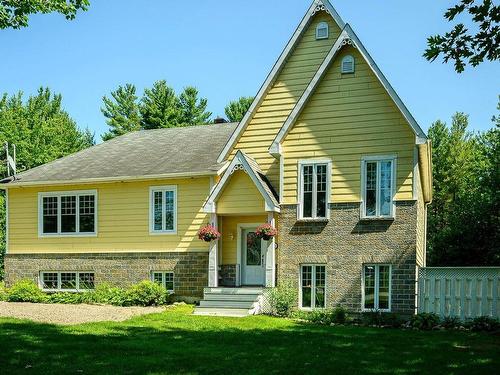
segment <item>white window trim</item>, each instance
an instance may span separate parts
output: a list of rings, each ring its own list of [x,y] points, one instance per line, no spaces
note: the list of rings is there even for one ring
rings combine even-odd
[[[327,294],[328,282],[327,269],[326,264],[316,263],[303,263],[305,264],[300,264],[299,269],[299,309],[306,311],[319,310],[326,309],[328,305],[327,302]],[[324,265],[325,269],[325,307],[315,307],[315,290],[316,286],[315,267]],[[302,268],[305,266],[309,266],[313,267],[312,272],[311,300],[311,307],[302,307],[302,279],[303,275]]]
[[[174,293],[175,289],[175,275],[173,271],[165,271],[153,270],[155,271],[151,271],[150,276],[151,281],[154,282],[155,282],[154,278],[154,274],[157,273],[161,273],[162,275],[162,286],[166,288],[166,283],[165,274],[172,274],[173,278],[172,285],[173,285],[173,289],[167,289],[168,292],[172,294]]]
[[[97,190],[79,190],[75,191],[66,191],[44,192],[38,192],[38,237],[96,237],[98,233],[98,197]],[[73,233],[61,233],[61,196],[76,196],[76,229],[77,231]],[[79,232],[79,222],[80,218],[79,209],[79,201],[78,197],[82,195],[94,195],[94,232]],[[57,233],[43,233],[43,197],[57,197],[58,199],[58,228]]]
[[[303,160],[298,160],[298,188],[297,195],[298,199],[297,212],[297,219],[306,221],[307,220],[330,220],[330,211],[329,207],[331,202],[331,195],[332,163],[332,159],[312,159],[308,160],[307,159]],[[315,165],[318,164],[327,164],[327,186],[326,209],[326,217],[316,217],[316,194],[314,194],[314,189],[316,189],[316,174],[313,175],[313,217],[303,217],[303,210],[303,167],[309,165]]]
[[[167,185],[163,186],[151,186],[149,190],[149,225],[150,235],[173,235],[177,234],[177,223],[178,205],[177,207],[178,198],[177,185]],[[163,193],[166,191],[174,191],[174,205],[173,226],[173,230],[154,230],[154,192],[158,191],[162,191]],[[163,201],[162,208],[162,228],[165,215],[165,205]]]
[[[79,274],[84,273],[91,273],[95,275],[95,271],[76,271],[70,270],[72,271],[41,271],[39,277],[39,287],[42,291],[49,292],[85,292],[90,291],[95,289],[79,289],[79,281],[80,279]],[[76,283],[77,289],[61,289],[61,273],[76,273]],[[43,285],[43,275],[46,273],[57,273],[57,282],[58,286],[56,289],[44,288]]]
[[[317,26],[316,27],[316,40],[321,40],[328,39],[329,37],[329,27],[328,23],[323,21],[324,22],[319,22]],[[326,28],[326,36],[320,36],[319,34],[319,30],[324,28],[325,30]]]
[[[392,264],[382,263],[378,264],[368,263],[362,265],[362,311],[367,312],[391,312],[392,298]],[[388,309],[378,309],[379,301],[379,266],[389,266],[389,294]],[[365,308],[365,267],[374,265],[375,269],[375,287],[374,294],[375,292],[374,301],[374,308],[370,309]]]
[[[361,160],[361,203],[360,218],[369,220],[372,219],[394,219],[396,216],[396,207],[395,200],[397,176],[396,177],[397,169],[397,155],[382,155],[380,156],[364,156]],[[374,161],[392,161],[391,180],[391,212],[387,215],[366,216],[366,166],[367,162],[371,162]],[[378,198],[379,193],[380,173],[380,168],[377,166],[377,182],[376,193]],[[379,207],[377,203],[376,211],[379,212]]]

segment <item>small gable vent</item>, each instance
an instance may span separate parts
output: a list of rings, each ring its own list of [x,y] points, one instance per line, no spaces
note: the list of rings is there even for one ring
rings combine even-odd
[[[354,73],[355,68],[355,64],[353,56],[349,55],[347,55],[342,59],[341,64],[341,73]]]
[[[319,40],[324,39],[328,39],[329,35],[329,27],[327,22],[321,22],[317,25],[316,30],[316,39]]]

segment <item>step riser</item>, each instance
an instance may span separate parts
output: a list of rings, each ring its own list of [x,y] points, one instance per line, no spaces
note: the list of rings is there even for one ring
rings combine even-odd
[[[210,308],[196,307],[193,315],[214,316],[239,317],[244,317],[249,315],[249,310],[245,309],[226,309]]]
[[[231,301],[250,302],[256,302],[258,299],[259,295],[233,295],[213,294],[205,294],[204,296],[204,300],[221,301]]]
[[[204,307],[225,308],[241,308],[250,309],[254,306],[254,302],[248,302],[226,301],[211,301],[203,300],[201,301],[200,302],[200,307]]]
[[[260,295],[263,293],[263,289],[255,288],[204,288],[204,294],[211,294],[234,295]]]

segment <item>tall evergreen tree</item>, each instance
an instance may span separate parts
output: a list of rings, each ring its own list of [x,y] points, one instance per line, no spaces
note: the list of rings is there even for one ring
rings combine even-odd
[[[143,129],[171,128],[179,125],[179,100],[176,95],[174,89],[168,86],[165,80],[155,81],[152,88],[144,90],[144,95],[141,101],[140,110],[142,117],[141,124]]]
[[[139,104],[135,86],[131,84],[127,84],[124,86],[119,86],[115,91],[111,92],[112,99],[105,96],[102,98],[104,105],[101,109],[101,111],[106,118],[106,123],[110,128],[109,132],[105,133],[101,138],[105,141],[132,131],[139,130],[141,127],[141,118],[139,110]]]
[[[190,86],[185,88],[179,97],[179,123],[183,126],[198,125],[207,124],[212,114],[211,112],[206,111],[207,107],[207,98],[198,98],[199,91],[194,87]]]
[[[252,103],[255,97],[241,97],[235,101],[231,101],[225,108],[225,113],[228,118],[230,122],[240,122],[248,110]]]

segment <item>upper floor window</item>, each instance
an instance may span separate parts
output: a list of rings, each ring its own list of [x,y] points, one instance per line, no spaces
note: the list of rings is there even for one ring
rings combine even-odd
[[[96,206],[97,196],[96,190],[90,191],[62,192],[39,193],[39,233],[41,236],[52,235],[96,235],[97,210]]]
[[[299,218],[304,219],[319,219],[328,217],[328,201],[331,169],[331,165],[330,161],[319,161],[315,162],[307,161],[299,162],[300,183],[299,204]]]
[[[367,157],[362,162],[362,202],[362,217],[370,218],[385,217],[394,217],[394,207],[393,200],[395,180],[395,169],[396,157]]]
[[[354,57],[350,55],[347,55],[343,57],[341,61],[341,73],[354,73],[355,69],[355,64]]]
[[[150,233],[176,233],[177,197],[177,191],[176,186],[161,186],[159,187],[151,187],[150,192]]]
[[[316,38],[317,40],[324,39],[328,39],[329,35],[329,27],[327,22],[321,22],[317,25],[316,30]]]

